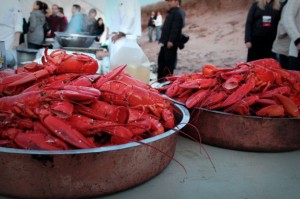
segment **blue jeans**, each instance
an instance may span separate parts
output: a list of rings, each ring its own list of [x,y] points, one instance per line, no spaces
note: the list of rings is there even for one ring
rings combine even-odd
[[[156,41],[159,41],[161,33],[161,26],[156,26]]]
[[[149,42],[152,42],[152,36],[154,27],[152,26],[148,26],[148,32]]]

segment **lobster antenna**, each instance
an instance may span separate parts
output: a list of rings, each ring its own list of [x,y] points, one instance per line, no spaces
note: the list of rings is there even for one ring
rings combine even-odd
[[[197,132],[199,140],[198,140],[195,138],[189,135],[182,131],[183,130],[178,129],[178,131],[187,137],[199,143],[200,149],[200,154],[201,152],[201,147],[204,151],[204,152],[207,156],[215,172],[217,172],[216,168],[209,154],[205,148],[202,144],[200,132],[199,131],[196,127],[196,126],[193,125],[189,123],[185,124],[188,125],[189,125]]]

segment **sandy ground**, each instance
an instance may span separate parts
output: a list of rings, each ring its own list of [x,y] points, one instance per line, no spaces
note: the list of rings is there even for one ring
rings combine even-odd
[[[247,10],[233,10],[225,12],[207,13],[198,16],[194,16],[187,18],[186,25],[183,32],[189,35],[190,39],[183,50],[178,50],[178,60],[177,67],[173,74],[192,73],[190,72],[200,71],[202,66],[206,64],[213,64],[217,66],[223,67],[245,61],[246,59],[247,50],[244,44],[244,30],[247,12]],[[138,42],[151,62],[157,63],[157,59],[160,47],[156,42],[149,43],[148,40],[147,31],[144,31],[142,36]],[[155,38],[154,33],[153,36]]]

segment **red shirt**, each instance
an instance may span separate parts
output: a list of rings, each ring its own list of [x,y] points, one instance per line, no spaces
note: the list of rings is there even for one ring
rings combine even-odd
[[[48,17],[47,20],[48,23],[50,28],[50,32],[45,36],[48,38],[54,38],[55,36],[55,32],[64,32],[66,30],[68,22],[67,21],[66,17],[60,17],[56,15],[52,15]]]

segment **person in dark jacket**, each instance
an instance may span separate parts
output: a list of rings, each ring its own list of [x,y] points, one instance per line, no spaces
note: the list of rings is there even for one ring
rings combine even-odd
[[[279,0],[259,0],[253,4],[248,13],[245,29],[245,44],[248,49],[247,62],[251,61],[264,58],[269,58],[273,56],[272,50],[272,45],[276,37],[277,28],[280,18],[282,6]]]
[[[94,36],[98,33],[96,33],[97,25],[97,21],[95,17],[96,17],[97,13],[96,9],[94,8],[93,8],[89,10],[88,16],[88,20],[86,25],[86,29],[84,30],[83,31],[83,32],[87,32],[91,35],[95,35]]]
[[[162,28],[161,36],[159,40],[161,47],[158,57],[158,63],[157,80],[160,82],[164,81],[164,78],[169,75],[172,75],[175,67],[177,59],[177,51],[180,44],[180,40],[182,33],[182,29],[185,23],[185,14],[184,10],[180,8],[181,0],[168,0],[169,9]]]

